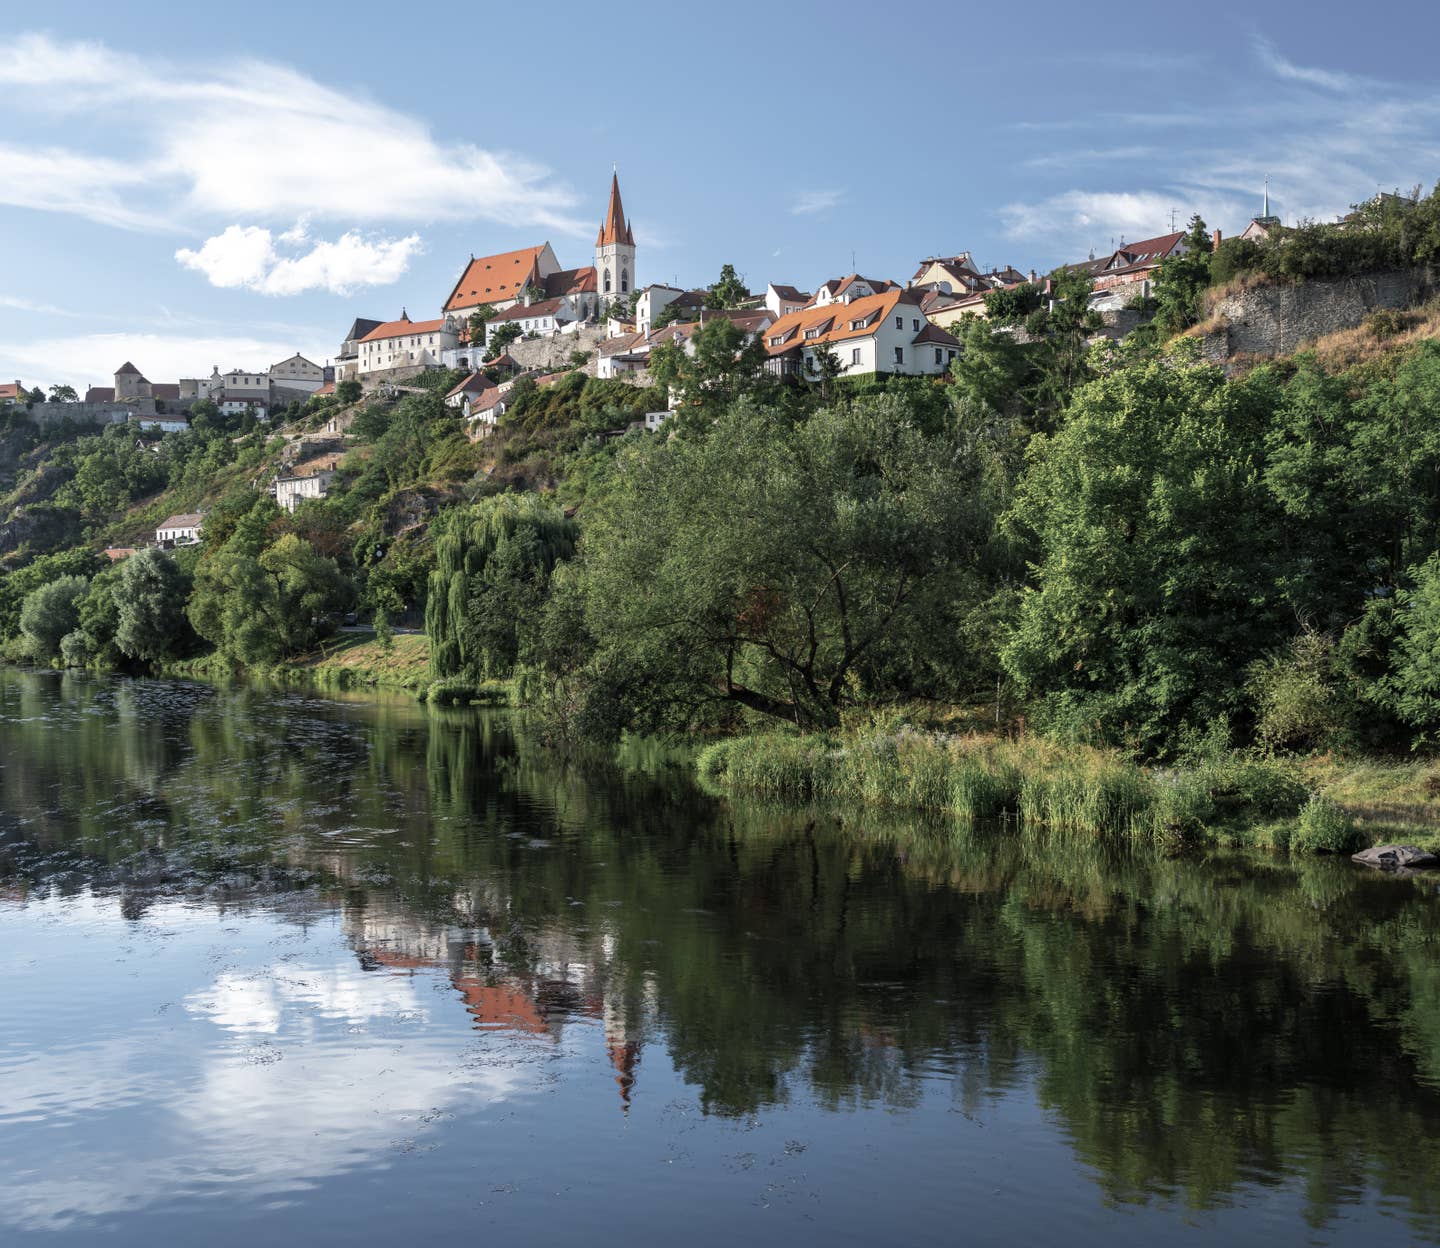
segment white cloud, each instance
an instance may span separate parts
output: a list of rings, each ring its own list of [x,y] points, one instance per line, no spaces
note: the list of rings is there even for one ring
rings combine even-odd
[[[809,215],[828,211],[838,205],[842,198],[842,191],[830,189],[804,191],[797,193],[793,199],[789,210],[792,215]]]
[[[1282,55],[1269,40],[1257,36],[1253,42],[1255,52],[1265,66],[1278,78],[1335,92],[1348,92],[1361,85],[1362,80],[1348,74],[1311,67],[1299,66]]]
[[[8,309],[42,315],[77,317],[87,315],[59,307],[55,305],[18,296],[0,294],[0,308]]]
[[[72,213],[111,225],[142,229],[178,206],[182,213],[270,221],[309,214],[319,219],[372,221],[486,218],[580,233],[585,229],[570,213],[575,197],[552,181],[548,171],[519,157],[484,150],[469,143],[437,140],[422,120],[359,95],[329,88],[292,69],[265,61],[206,61],[203,73],[149,58],[145,62],[94,43],[63,42],[31,33],[11,41],[0,70],[8,120],[24,106],[61,118],[79,117],[89,124],[98,113],[133,136],[135,150],[122,154],[0,144],[0,160],[8,174],[0,183],[0,203]]]
[[[183,377],[208,376],[213,364],[222,368],[262,369],[297,352],[323,365],[338,347],[321,333],[283,337],[160,334],[123,332],[54,337],[27,342],[11,339],[0,341],[0,376],[21,377],[31,384],[41,380],[46,385],[65,382],[81,390],[90,385],[112,385],[114,370],[129,359],[152,381],[167,382]]]
[[[209,238],[197,251],[182,247],[174,256],[185,267],[203,273],[214,286],[225,288],[245,288],[271,295],[291,295],[315,288],[343,295],[365,286],[384,285],[398,280],[422,246],[416,233],[397,239],[366,240],[357,230],[348,232],[335,241],[319,240],[304,254],[284,255],[278,248],[303,246],[310,241],[307,226],[302,222],[277,236],[264,227],[231,225],[220,234]]]
[[[1198,199],[1190,189],[1172,191],[1108,192],[1067,191],[1035,203],[1012,203],[1000,209],[1006,234],[1012,238],[1082,240],[1072,245],[1094,248],[1098,254],[1110,249],[1112,237],[1116,246],[1122,237],[1130,241],[1168,233],[1173,209],[1177,230],[1197,211],[1208,221],[1232,219],[1242,211],[1239,202],[1210,195]]]
[[[1428,184],[1440,166],[1440,90],[1427,86],[1393,83],[1294,63],[1263,38],[1255,38],[1251,50],[1259,71],[1209,78],[1205,113],[1085,114],[1074,118],[1020,124],[1029,131],[1071,129],[1096,134],[1100,142],[1075,142],[1024,160],[1024,167],[1039,171],[1105,167],[1102,184],[1078,185],[1082,177],[1030,199],[1003,205],[998,211],[1005,234],[1061,261],[1108,248],[1111,237],[1133,239],[1167,232],[1173,207],[1178,225],[1196,211],[1229,234],[1260,210],[1262,185],[1268,175],[1272,210],[1286,220],[1329,219],[1380,189]],[[1144,147],[1106,146],[1106,139],[1146,126]]]

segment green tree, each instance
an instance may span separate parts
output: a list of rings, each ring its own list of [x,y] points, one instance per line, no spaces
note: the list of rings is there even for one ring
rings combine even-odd
[[[67,384],[56,384],[51,387],[49,401],[53,403],[66,403],[77,402],[79,397],[74,387]]]
[[[1162,750],[1184,724],[1204,729],[1213,719],[1242,709],[1240,682],[1246,665],[1280,643],[1284,608],[1273,591],[1276,511],[1261,482],[1266,406],[1256,388],[1225,382],[1219,371],[1150,360],[1117,371],[1078,391],[1057,434],[1036,444],[1008,522],[1033,553],[1034,574],[1001,657],[1022,694],[1039,699],[1050,724],[1145,751]]]
[[[1196,213],[1188,224],[1184,250],[1163,260],[1157,269],[1154,283],[1155,323],[1165,335],[1172,335],[1180,332],[1198,322],[1204,292],[1211,283],[1211,257],[1213,250],[1213,239],[1203,219]]]
[[[362,386],[358,380],[352,378],[341,381],[337,384],[335,394],[337,404],[348,405],[358,402],[362,395]]]
[[[718,310],[734,308],[750,297],[750,292],[737,274],[733,264],[725,263],[716,282],[707,287],[707,307]]]
[[[1004,412],[1013,407],[1020,396],[1030,366],[1023,351],[1010,332],[999,332],[986,320],[971,318],[960,330],[961,351],[951,368],[951,376],[957,393],[996,412]]]
[[[42,662],[47,662],[59,656],[61,640],[68,634],[76,630],[79,624],[79,602],[88,588],[88,580],[81,576],[65,575],[37,588],[27,595],[21,607],[19,625],[31,657]]]
[[[185,609],[189,590],[188,580],[171,557],[164,551],[152,548],[138,552],[121,565],[119,582],[113,590],[118,616],[114,635],[116,647],[129,658],[151,666],[175,653],[188,631]]]
[[[585,621],[596,647],[586,666],[593,723],[655,729],[745,708],[798,724],[834,724],[842,706],[866,693],[899,687],[937,670],[937,657],[953,646],[953,618],[988,534],[989,518],[976,458],[961,455],[957,429],[924,433],[899,402],[888,396],[819,411],[801,423],[743,404],[721,414],[708,436],[639,445],[621,458],[613,483],[587,518],[583,570]]]
[[[272,662],[304,652],[335,627],[335,621],[353,599],[353,589],[334,560],[317,554],[309,544],[293,534],[285,534],[255,558],[232,542],[228,548],[200,566],[187,612],[196,631],[229,658],[247,667]]]
[[[484,357],[486,362],[498,358],[515,341],[521,336],[521,328],[515,321],[509,320],[501,324],[489,338]]]
[[[430,576],[426,621],[432,675],[438,678],[462,674],[474,679],[509,675],[522,655],[525,632],[538,617],[555,565],[573,557],[579,536],[578,524],[552,502],[537,495],[498,495],[447,517],[448,529],[436,540],[436,569]]]
[[[688,351],[682,345],[663,343],[653,348],[650,357],[650,371],[656,385],[668,390],[679,399],[687,414],[687,423],[707,421],[742,397],[765,387],[769,379],[764,369],[765,359],[763,340],[757,337],[747,343],[745,333],[728,318],[718,317],[706,321],[690,336]]]
[[[1022,323],[1030,314],[1042,308],[1042,299],[1039,287],[1032,283],[1023,283],[1016,286],[988,292],[984,297],[987,319],[995,325],[1009,325]]]

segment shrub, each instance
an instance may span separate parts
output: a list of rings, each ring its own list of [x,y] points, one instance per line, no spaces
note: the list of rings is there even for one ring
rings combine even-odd
[[[427,700],[433,704],[450,705],[466,705],[483,699],[484,693],[478,684],[461,678],[452,677],[432,682],[425,691],[423,700]]]
[[[1312,794],[1300,812],[1296,828],[1289,842],[1290,852],[1329,853],[1351,853],[1358,846],[1358,836],[1350,819],[1334,801],[1319,794]]]

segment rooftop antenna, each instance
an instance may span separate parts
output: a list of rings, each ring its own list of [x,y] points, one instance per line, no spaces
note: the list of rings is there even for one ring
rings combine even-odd
[[[1263,209],[1262,216],[1266,218],[1270,217],[1270,209],[1268,191],[1268,173],[1264,180],[1264,190]]]
[[[1170,211],[1170,232],[1175,233],[1176,217],[1177,209],[1173,207]]]

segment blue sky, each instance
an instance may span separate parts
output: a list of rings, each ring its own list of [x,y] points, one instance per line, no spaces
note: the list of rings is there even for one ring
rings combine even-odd
[[[435,315],[468,256],[551,240],[564,265],[589,263],[613,160],[638,237],[638,280],[706,284],[728,260],[758,289],[771,279],[806,288],[852,270],[906,280],[921,257],[970,249],[981,263],[1044,268],[1169,228],[1197,211],[1229,233],[1258,211],[1262,176],[1271,174],[1272,207],[1287,218],[1331,216],[1381,187],[1432,186],[1440,176],[1440,84],[1433,74],[1440,10],[1412,3],[1125,6],[1063,4],[891,6],[855,3],[635,6],[587,3],[428,5],[257,2],[231,6],[63,1],[21,7],[0,3],[8,46],[0,86],[0,379],[98,384],[128,357],[155,381],[233,367],[261,368],[298,349],[323,363],[354,316]]]

